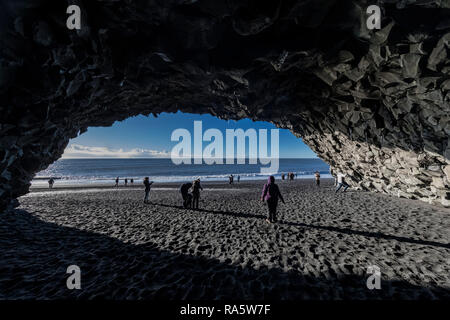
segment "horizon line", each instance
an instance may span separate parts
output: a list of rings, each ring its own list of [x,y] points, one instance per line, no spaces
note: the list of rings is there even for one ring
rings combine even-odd
[[[96,159],[100,160],[111,159],[167,159],[171,160],[173,158],[167,157],[62,157],[56,160],[73,159]],[[307,157],[299,157],[301,158],[293,157],[279,157],[278,159],[321,159],[318,157],[313,157],[315,158]],[[276,158],[267,157],[265,158],[222,158],[223,160],[230,159],[236,160],[239,159],[246,159],[244,160],[253,159],[276,159]],[[217,159],[215,158],[193,157],[181,157],[177,158],[174,159]]]

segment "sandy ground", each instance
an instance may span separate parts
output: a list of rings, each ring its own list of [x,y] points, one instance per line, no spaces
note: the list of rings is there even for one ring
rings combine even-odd
[[[450,210],[432,206],[420,202],[364,192],[349,191],[335,195],[331,180],[322,181],[322,187],[317,189],[309,179],[291,182],[278,182],[287,204],[279,204],[278,224],[268,224],[265,220],[267,206],[259,200],[263,181],[243,182],[239,184],[215,183],[204,184],[199,211],[182,209],[178,184],[155,184],[151,192],[151,204],[142,203],[143,191],[140,186],[116,189],[108,187],[86,188],[57,188],[52,191],[36,189],[20,199],[21,205],[15,212],[0,214],[0,299],[62,299],[67,298],[148,299],[152,298],[175,299],[450,299]],[[78,265],[81,270],[81,290],[69,290],[66,286],[68,265]],[[379,266],[381,273],[381,290],[368,290],[366,269],[371,265]]]

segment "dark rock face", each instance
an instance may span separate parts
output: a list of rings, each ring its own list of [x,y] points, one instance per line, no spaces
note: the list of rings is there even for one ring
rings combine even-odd
[[[368,1],[332,0],[231,0],[67,1],[0,1],[0,207],[5,208],[15,198],[26,193],[33,175],[59,158],[69,140],[90,126],[110,126],[114,121],[140,114],[181,111],[196,113],[210,113],[224,119],[247,118],[270,121],[297,134],[324,160],[337,170],[347,173],[352,186],[426,201],[446,206],[450,205],[450,4],[448,0],[423,1],[407,0],[377,1],[382,10],[382,30],[366,30]],[[66,9],[69,4],[79,4],[82,13],[81,30],[68,30]]]

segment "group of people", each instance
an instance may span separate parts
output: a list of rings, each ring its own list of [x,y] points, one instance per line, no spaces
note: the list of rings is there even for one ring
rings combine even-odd
[[[229,178],[229,184],[233,184],[234,180],[234,177],[232,173],[228,178]],[[239,184],[240,180],[240,175],[238,175],[237,177],[237,181]]]
[[[338,172],[335,176],[332,171],[331,173],[335,178],[334,186],[337,187],[335,191],[336,194],[342,187],[344,187],[343,192],[344,192],[350,187],[348,183],[344,179],[346,175],[340,172]],[[316,171],[314,175],[315,175],[315,178],[316,184],[319,188],[320,186],[320,172],[318,171]]]
[[[119,179],[120,181],[119,177],[116,177],[115,182],[115,187],[119,187]],[[126,177],[124,180],[124,185],[127,186],[128,184],[128,180]],[[134,180],[132,177],[130,180],[130,184],[132,185],[134,184]]]
[[[284,180],[285,180],[285,178],[288,180],[292,181],[293,179],[297,177],[297,174],[292,172],[290,172],[286,174],[281,174],[281,179]]]
[[[199,208],[200,190],[204,190],[203,189],[200,183],[200,179],[196,179],[191,183],[185,183],[180,187],[180,191],[182,196],[183,202],[183,206],[185,209],[190,208],[197,209]]]
[[[263,187],[261,196],[261,200],[267,203],[268,211],[268,216],[266,220],[269,223],[277,223],[277,210],[279,199],[284,204],[285,202],[278,186],[275,182],[275,176],[270,176],[267,182]],[[183,202],[183,207],[186,209],[199,209],[200,191],[203,189],[200,183],[200,179],[197,179],[192,182],[185,183],[181,185],[180,190]],[[344,180],[345,174],[339,172],[336,174],[335,178],[336,194],[343,186],[344,188],[343,193],[350,187]],[[144,203],[149,203],[149,194],[153,181],[149,181],[149,177],[145,177],[143,182],[145,189]],[[320,187],[320,172],[316,170],[315,177],[316,185]],[[294,173],[289,173],[289,180],[294,178],[290,176]],[[230,183],[232,183],[233,178],[230,179]],[[117,179],[115,183],[118,183]],[[239,182],[239,175],[238,180]]]

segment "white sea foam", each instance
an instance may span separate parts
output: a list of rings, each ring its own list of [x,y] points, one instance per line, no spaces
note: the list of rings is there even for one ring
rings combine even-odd
[[[72,176],[74,177],[67,176],[55,180],[55,186],[98,185],[115,185],[115,178],[109,177],[87,176]],[[199,179],[202,181],[228,181],[229,175],[221,174],[216,175],[206,175],[174,176],[161,176],[149,177],[152,181],[161,183],[168,182],[184,182]],[[239,174],[241,181],[250,180],[265,180],[268,178],[268,174],[253,173],[244,173]],[[42,187],[48,185],[47,180],[41,177],[37,177],[31,182],[33,187]],[[305,174],[305,172],[299,172],[296,179],[313,179],[315,174]],[[143,180],[142,177],[134,177],[127,177],[129,186],[130,184],[130,179],[134,179],[134,185],[141,185]],[[331,178],[331,174],[322,174],[321,178]],[[281,174],[273,174],[277,179],[281,179]],[[120,177],[120,185],[124,184],[124,177]],[[236,181],[238,174],[234,175]]]
[[[48,191],[41,191],[31,192],[21,197],[24,198],[34,197],[49,196],[69,194],[82,194],[91,193],[112,192],[131,191],[142,192],[142,189],[132,188],[119,188],[115,189],[111,188],[87,188],[85,189],[81,189],[57,190],[53,189]],[[247,190],[246,188],[242,188],[238,189],[234,188],[204,188],[203,191],[211,192],[222,191],[234,191],[234,192],[242,190]],[[155,187],[151,189],[152,192],[157,191],[179,191],[179,188],[173,187]]]

